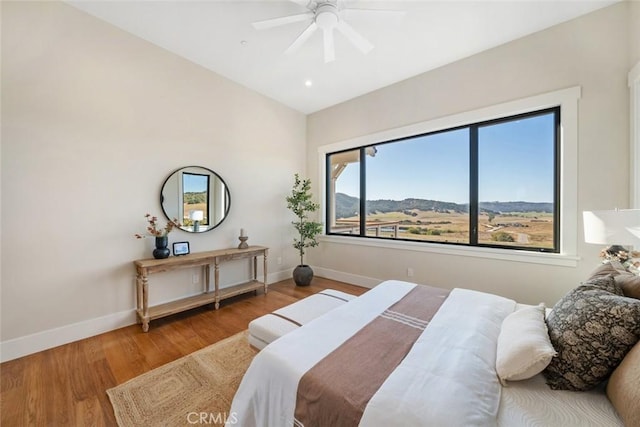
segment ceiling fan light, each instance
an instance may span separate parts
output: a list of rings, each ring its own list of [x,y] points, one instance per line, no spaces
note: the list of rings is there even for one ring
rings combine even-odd
[[[315,21],[318,26],[324,30],[331,30],[337,26],[339,19],[336,7],[330,4],[324,4],[326,5],[319,6],[316,12]]]

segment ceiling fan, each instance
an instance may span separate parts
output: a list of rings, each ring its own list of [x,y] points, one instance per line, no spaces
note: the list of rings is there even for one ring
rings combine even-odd
[[[375,46],[344,20],[344,12],[367,14],[403,15],[405,11],[389,10],[348,8],[344,7],[341,0],[289,0],[305,7],[309,10],[304,13],[254,22],[252,24],[255,29],[261,30],[303,21],[311,21],[304,31],[293,41],[285,51],[285,55],[296,52],[319,28],[323,31],[324,51],[324,63],[335,61],[334,30],[338,30],[342,34],[357,48],[365,55]]]

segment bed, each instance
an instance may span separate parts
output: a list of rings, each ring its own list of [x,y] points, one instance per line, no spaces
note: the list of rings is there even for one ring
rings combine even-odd
[[[384,282],[362,295],[283,336],[264,348],[254,359],[242,381],[231,407],[234,425],[247,426],[418,426],[623,426],[622,421],[601,386],[584,392],[550,390],[541,373],[518,381],[507,381],[495,371],[503,320],[526,307],[510,299],[466,289],[447,290],[393,280]]]

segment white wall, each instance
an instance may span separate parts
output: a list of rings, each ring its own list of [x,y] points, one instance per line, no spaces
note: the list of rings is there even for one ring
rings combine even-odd
[[[630,62],[630,66],[633,66],[640,61],[640,1],[629,1],[629,44]]]
[[[629,69],[630,3],[624,2],[498,47],[311,115],[307,121],[308,169],[310,177],[319,177],[317,149],[321,146],[383,131],[574,86],[582,87],[582,97],[579,102],[578,205],[579,214],[582,210],[624,207],[629,204],[629,98],[626,80]],[[563,267],[335,243],[324,241],[319,249],[309,251],[309,262],[336,277],[351,277],[368,284],[385,279],[403,279],[445,287],[465,287],[502,294],[527,303],[545,302],[550,305],[585,277],[600,261],[597,256],[601,248],[578,241],[578,253],[582,258],[577,267]],[[407,267],[413,267],[416,276],[407,279]]]
[[[640,1],[634,1],[630,3],[629,24],[629,65],[630,71],[628,81],[630,88],[630,115],[631,119],[630,124],[630,157],[631,171],[630,175],[631,203],[631,207],[640,208]]]
[[[295,251],[289,246],[293,231],[284,199],[292,185],[294,172],[305,172],[305,116],[60,2],[2,2],[2,205],[1,340],[4,359],[133,322],[135,304],[133,259],[150,258],[154,239],[136,240],[132,235],[145,231],[145,212],[162,216],[159,200],[160,187],[167,176],[178,167],[198,164],[218,172],[231,189],[231,209],[228,219],[213,231],[198,235],[177,231],[170,234],[169,242],[188,240],[193,252],[237,246],[240,227],[248,229],[249,243],[270,246],[269,268],[271,280],[280,279],[296,262]],[[201,285],[191,285],[191,270],[151,277],[151,302],[170,300],[199,291]],[[222,284],[238,283],[248,277],[248,263],[221,270]],[[282,265],[275,264],[278,257],[284,258]]]

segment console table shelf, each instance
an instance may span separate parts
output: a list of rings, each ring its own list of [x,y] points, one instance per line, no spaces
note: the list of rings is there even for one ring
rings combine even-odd
[[[268,248],[260,246],[250,246],[244,249],[235,248],[194,253],[182,256],[175,256],[164,259],[146,259],[133,261],[136,269],[137,316],[144,332],[148,331],[150,321],[156,319],[208,304],[213,304],[217,310],[221,300],[242,294],[263,289],[267,294],[267,258]],[[149,283],[148,276],[151,274],[192,267],[202,267],[204,279],[205,288],[201,294],[150,307],[148,303],[149,295]],[[219,269],[221,264],[229,260],[252,259],[253,280],[237,285],[221,288],[219,282]],[[257,276],[257,256],[263,256],[263,281],[258,281]],[[210,276],[210,266],[214,265],[214,290],[211,289]]]
[[[154,306],[148,308],[148,315],[149,321],[174,314],[178,313],[205,305],[215,303],[215,292],[206,292],[201,294]],[[144,317],[144,310],[138,310],[139,319]]]
[[[261,289],[264,286],[263,283],[257,280],[253,280],[242,284],[235,285],[219,289],[220,299],[221,300],[239,295]]]

